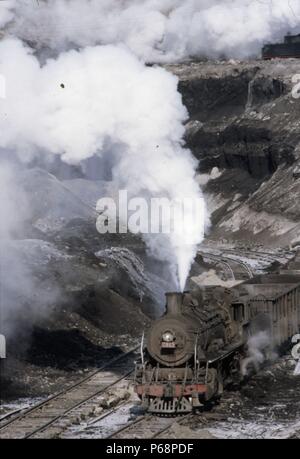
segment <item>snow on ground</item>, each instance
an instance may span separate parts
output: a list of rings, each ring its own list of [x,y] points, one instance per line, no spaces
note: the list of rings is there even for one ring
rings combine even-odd
[[[274,236],[280,236],[294,229],[298,224],[298,222],[294,222],[283,217],[279,217],[278,215],[272,215],[264,211],[258,212],[254,211],[247,205],[243,205],[228,218],[226,218],[218,225],[234,233],[242,230],[246,230],[251,232],[255,235],[267,230]],[[217,195],[217,201],[221,202],[221,197]]]
[[[134,419],[134,415],[132,411],[134,408],[132,402],[130,403],[126,403],[115,409],[115,411],[107,416],[104,415],[107,413],[104,413],[97,418],[92,418],[91,420],[84,422],[77,426],[75,425],[70,428],[66,433],[61,435],[61,438],[77,438],[75,439],[86,438],[92,439],[99,438],[103,438],[107,437],[124,426],[132,420]]]
[[[43,401],[45,399],[41,397],[38,398],[22,398],[15,400],[12,402],[8,402],[2,403],[0,400],[0,422],[6,418],[14,413],[18,413],[22,410],[29,408]]]
[[[196,285],[203,286],[214,286],[219,285],[224,287],[231,288],[236,285],[243,281],[229,280],[223,281],[217,274],[215,270],[211,269],[208,271],[203,273],[199,276],[192,277],[191,279]]]
[[[10,250],[18,252],[23,257],[23,261],[28,262],[31,266],[35,266],[46,265],[52,260],[58,261],[63,260],[71,259],[73,257],[57,249],[52,243],[38,239],[27,239],[23,240],[6,241],[6,250]]]
[[[228,197],[228,199],[223,197],[221,193],[217,194],[215,194],[205,193],[205,199],[208,211],[210,215],[214,213],[214,212],[222,207],[227,204],[230,200]]]
[[[209,244],[203,244],[200,248],[200,252],[209,255],[209,254],[220,257],[220,259],[241,261],[244,264],[249,266],[254,274],[261,274],[275,262],[278,262],[283,265],[295,256],[294,252],[283,251],[279,248],[269,249],[263,248],[261,251],[258,247],[254,250],[237,247],[231,244],[218,244],[213,246]]]
[[[287,439],[289,438],[300,429],[300,421],[295,423],[294,421],[283,423],[273,422],[271,418],[269,422],[259,419],[255,422],[240,422],[233,419],[227,421],[218,424],[214,427],[207,429],[214,437],[225,439]]]
[[[196,177],[196,179],[199,185],[201,186],[205,186],[211,180],[215,180],[220,177],[221,177],[224,171],[225,170],[219,170],[219,168],[217,167],[213,167],[210,173],[204,174],[198,174]]]

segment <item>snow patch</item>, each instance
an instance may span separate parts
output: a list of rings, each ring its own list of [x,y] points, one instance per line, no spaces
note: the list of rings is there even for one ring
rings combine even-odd
[[[243,230],[251,231],[255,235],[256,235],[266,230],[269,230],[273,236],[280,236],[288,232],[297,226],[297,223],[289,220],[283,217],[279,217],[278,215],[272,215],[266,212],[257,212],[251,209],[248,205],[245,205],[240,208],[228,219],[220,223],[220,226],[229,230],[234,233]]]
[[[205,194],[205,198],[207,206],[208,211],[210,215],[214,212],[222,207],[227,204],[230,200],[223,197],[221,193],[217,194]]]
[[[242,282],[243,281],[229,280],[225,281],[220,278],[217,274],[215,270],[211,269],[209,271],[205,272],[198,276],[192,277],[191,276],[191,280],[197,285],[202,286],[221,286],[225,287],[230,288]]]
[[[205,186],[211,180],[215,180],[221,176],[223,174],[224,170],[222,170],[220,171],[218,167],[213,167],[210,173],[204,174],[198,174],[196,177],[196,179],[199,185],[201,186]]]

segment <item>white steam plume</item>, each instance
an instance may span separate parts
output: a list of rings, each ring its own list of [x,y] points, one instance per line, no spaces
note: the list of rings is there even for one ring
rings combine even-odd
[[[98,44],[117,44],[122,43],[147,62],[170,62],[192,56],[201,56],[216,57],[223,55],[230,57],[242,58],[259,55],[262,44],[268,41],[280,39],[288,30],[300,32],[300,0],[184,0],[110,0],[43,0],[35,1],[13,0],[9,2],[0,2],[11,4],[11,8],[15,13],[15,20],[9,23],[8,29],[11,33],[23,39],[34,42],[39,46],[45,46],[58,50],[76,46],[81,47]],[[7,20],[7,6],[4,12]]]
[[[15,5],[15,3],[10,1],[2,1],[0,7],[0,28],[4,27],[7,23],[14,19],[14,12],[13,8]]]
[[[267,352],[271,342],[270,337],[267,332],[261,331],[256,334],[250,337],[247,343],[248,348],[247,353],[247,357],[242,361],[241,368],[241,372],[243,376],[248,375],[249,368],[254,368],[257,372],[260,366],[266,359],[266,352]]]
[[[16,183],[15,177],[16,173],[11,164],[6,161],[0,161],[0,206],[1,210],[0,229],[0,241],[6,241],[12,238],[12,236],[24,222],[29,211],[29,206],[22,190]]]
[[[20,239],[33,213],[29,201],[28,196],[24,191],[21,181],[22,174],[17,166],[8,161],[0,160],[0,207],[1,211],[0,226],[0,332],[9,339],[15,335],[17,329],[19,338],[20,348],[24,349],[24,344],[21,337],[26,336],[34,320],[45,316],[53,304],[62,299],[62,294],[57,283],[47,277],[41,279],[41,251],[43,246],[47,249],[47,245],[44,241],[25,239]],[[39,259],[35,264],[30,260],[36,258],[38,253]]]
[[[144,67],[138,58],[145,62],[171,62],[191,56],[212,56],[245,57],[258,54],[263,42],[280,38],[288,29],[295,30],[300,23],[300,5],[298,0],[222,0],[78,0],[13,0],[0,3],[0,24],[6,37],[0,44],[0,70],[6,77],[7,99],[0,104],[1,132],[0,146],[5,149],[17,150],[24,160],[39,150],[61,155],[65,162],[77,163],[96,154],[102,155],[106,152],[115,152],[114,179],[128,190],[130,195],[163,196],[173,199],[201,196],[194,178],[196,165],[190,153],[182,147],[183,123],[187,115],[177,91],[177,80],[162,69]],[[173,268],[177,267],[182,288],[196,249],[196,244],[186,247],[181,238],[167,237],[145,237],[152,253],[169,263]],[[42,53],[44,60],[47,55],[59,56],[41,67],[36,57],[14,37],[18,37]],[[194,228],[194,242],[201,242],[204,220],[204,208],[202,223]]]
[[[0,69],[6,80],[6,98],[0,103],[0,148],[14,150],[25,160],[37,151],[51,152],[61,156],[64,161],[75,164],[94,155],[110,154],[114,156],[113,176],[119,186],[128,190],[129,196],[166,197],[170,199],[201,198],[201,192],[194,178],[197,164],[189,150],[183,147],[184,122],[188,116],[177,90],[177,78],[160,67],[145,67],[132,53],[122,46],[103,46],[89,47],[79,51],[73,50],[60,54],[56,60],[49,60],[42,68],[29,49],[16,39],[7,39],[0,41]],[[168,263],[173,273],[177,272],[182,290],[196,251],[196,243],[202,242],[205,213],[203,204],[201,221],[193,229],[193,244],[187,246],[183,235],[144,237],[149,248],[155,256]],[[192,223],[193,213],[186,215]]]

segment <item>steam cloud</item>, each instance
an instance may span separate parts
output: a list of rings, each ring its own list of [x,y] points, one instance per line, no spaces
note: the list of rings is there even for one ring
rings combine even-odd
[[[144,66],[143,62],[172,62],[192,56],[211,56],[246,57],[258,54],[262,42],[279,38],[289,29],[294,30],[300,23],[300,6],[297,0],[248,1],[230,0],[219,1],[197,0],[72,0],[32,1],[12,0],[0,3],[0,26],[4,30],[5,38],[0,44],[0,71],[6,77],[7,97],[0,104],[1,149],[18,152],[21,159],[25,161],[42,152],[60,155],[65,162],[75,164],[94,155],[111,155],[114,159],[113,175],[116,182],[128,190],[130,195],[163,196],[173,199],[186,197],[199,198],[201,193],[194,178],[197,165],[190,152],[183,147],[184,122],[188,117],[177,90],[177,79],[161,68]],[[182,290],[196,249],[196,242],[201,242],[205,217],[204,207],[201,225],[194,228],[195,244],[188,247],[177,237],[145,238],[152,253],[170,264],[173,272],[177,272]]]
[[[201,194],[194,177],[197,164],[189,151],[182,146],[183,123],[188,116],[177,90],[177,79],[162,68],[146,67],[130,52],[121,46],[102,46],[88,47],[80,51],[73,50],[60,54],[56,60],[49,60],[42,68],[33,53],[17,39],[5,39],[0,44],[0,66],[6,81],[6,96],[0,107],[1,126],[2,133],[0,145],[3,149],[10,149],[18,153],[21,158],[30,159],[34,153],[45,151],[60,155],[65,162],[75,164],[94,155],[114,155],[113,175],[115,182],[132,196],[163,196],[171,199],[200,198]],[[173,236],[168,238],[155,236],[155,245],[152,238],[146,237],[150,249],[155,247],[157,257],[169,262],[174,274],[177,266],[182,290],[196,249],[195,245],[185,246],[183,238]],[[204,208],[203,217],[194,231],[195,241],[201,243],[204,221]],[[193,219],[192,213],[186,218]]]
[[[185,0],[112,0],[69,0],[33,1],[13,0],[7,3],[15,14],[15,18],[8,26],[9,31],[20,38],[52,49],[61,50],[76,46],[81,47],[98,44],[124,44],[137,56],[148,62],[170,62],[192,56],[200,56],[217,57],[224,54],[228,57],[242,58],[258,55],[263,42],[279,39],[289,30],[296,30],[300,23],[300,5],[298,0]],[[7,6],[5,11],[6,21],[9,10]]]
[[[51,289],[49,289],[48,279],[42,281],[37,274],[41,272],[41,265],[37,271],[31,262],[26,264],[25,260],[29,252],[33,258],[41,252],[43,245],[47,248],[47,244],[37,240],[25,240],[19,239],[31,213],[30,204],[22,187],[18,183],[20,178],[18,169],[9,161],[0,160],[0,207],[1,211],[0,228],[0,318],[0,328],[7,338],[13,337],[18,328],[18,345],[23,349],[25,343],[20,339],[28,333],[32,320],[42,317],[48,313],[51,305],[55,304],[61,293],[56,285],[51,281]],[[36,264],[41,263],[41,256],[39,261],[35,260]],[[18,327],[19,322],[23,324]]]
[[[247,353],[247,357],[242,361],[241,368],[241,372],[243,376],[248,375],[249,368],[254,367],[255,371],[258,371],[259,367],[266,359],[266,352],[270,344],[270,338],[267,332],[261,331],[256,334],[250,337],[247,343],[248,349]]]

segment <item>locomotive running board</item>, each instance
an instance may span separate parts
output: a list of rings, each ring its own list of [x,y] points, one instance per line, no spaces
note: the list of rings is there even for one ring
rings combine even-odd
[[[223,360],[228,357],[239,349],[244,346],[245,342],[244,344],[241,340],[240,342],[235,344],[225,351],[226,352],[221,353],[216,357],[208,358],[211,356],[208,354],[206,354],[207,361],[211,364],[221,360]]]

